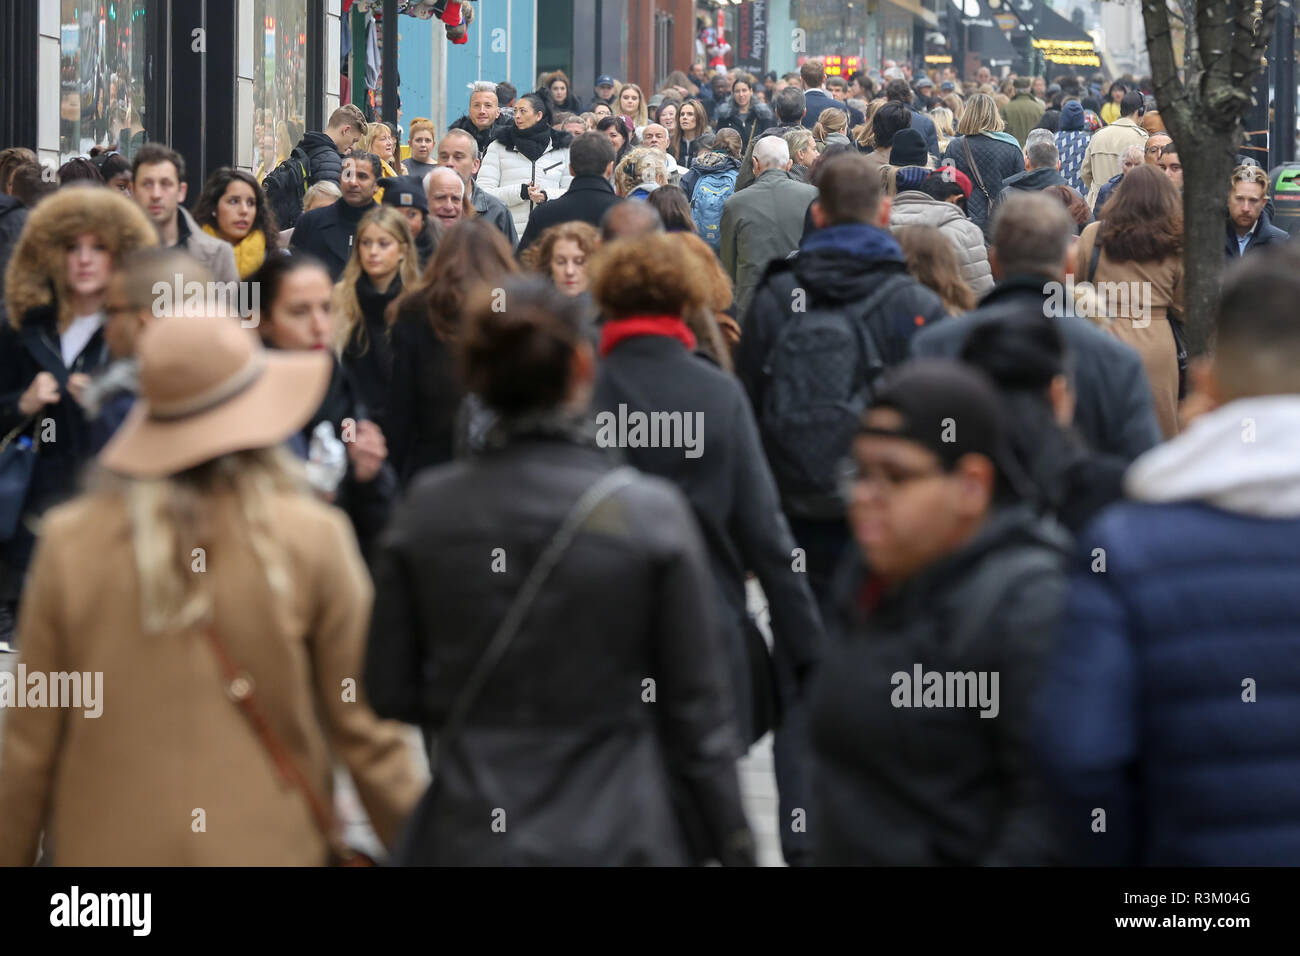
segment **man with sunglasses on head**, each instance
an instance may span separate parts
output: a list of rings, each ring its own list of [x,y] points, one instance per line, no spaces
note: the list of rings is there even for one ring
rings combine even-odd
[[[1289,233],[1271,224],[1271,218],[1266,206],[1268,198],[1268,174],[1258,165],[1240,165],[1233,171],[1228,202],[1225,253],[1229,260],[1238,259],[1251,252],[1289,241]]]

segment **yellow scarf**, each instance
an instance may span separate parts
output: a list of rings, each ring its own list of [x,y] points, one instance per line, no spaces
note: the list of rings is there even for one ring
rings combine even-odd
[[[266,250],[265,234],[259,229],[253,229],[239,243],[231,243],[240,278],[245,279],[257,270],[265,260]],[[216,238],[222,238],[212,226],[204,224],[201,229],[207,234]]]
[[[381,158],[381,165],[382,177],[392,177],[398,175],[391,165],[386,161]],[[380,186],[374,197],[375,204],[382,204],[384,189]]]

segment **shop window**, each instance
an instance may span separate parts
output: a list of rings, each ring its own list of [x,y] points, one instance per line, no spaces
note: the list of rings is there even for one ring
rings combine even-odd
[[[145,107],[146,0],[61,0],[60,127],[60,162],[89,153],[93,147],[116,147],[129,158],[148,137],[146,130],[152,128]]]
[[[259,181],[291,152],[306,130],[307,82],[307,39],[308,5],[300,0],[254,0],[254,129],[253,133],[255,174]]]

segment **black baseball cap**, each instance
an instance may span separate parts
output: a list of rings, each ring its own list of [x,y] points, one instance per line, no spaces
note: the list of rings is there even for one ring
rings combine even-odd
[[[384,189],[382,204],[404,208],[416,208],[428,213],[428,200],[421,179],[415,176],[396,176],[379,179],[378,185]]]
[[[1006,433],[1007,421],[1002,400],[993,382],[983,373],[954,359],[915,359],[887,372],[880,381],[871,409],[889,408],[897,412],[901,420],[896,429],[867,426],[865,416],[858,434],[899,438],[918,444],[932,452],[940,461],[945,471],[951,471],[963,456],[976,453],[991,460],[1005,489],[1018,499],[1033,499],[1033,486],[1009,450]]]

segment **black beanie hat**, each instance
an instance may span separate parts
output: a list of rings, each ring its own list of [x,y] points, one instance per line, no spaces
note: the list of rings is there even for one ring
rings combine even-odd
[[[928,154],[924,138],[919,131],[910,127],[898,131],[894,137],[890,152],[890,164],[896,166],[925,166],[928,160]]]
[[[402,208],[416,208],[428,213],[428,200],[422,181],[418,176],[402,176],[386,177],[379,180],[378,185],[384,189],[382,204]]]

